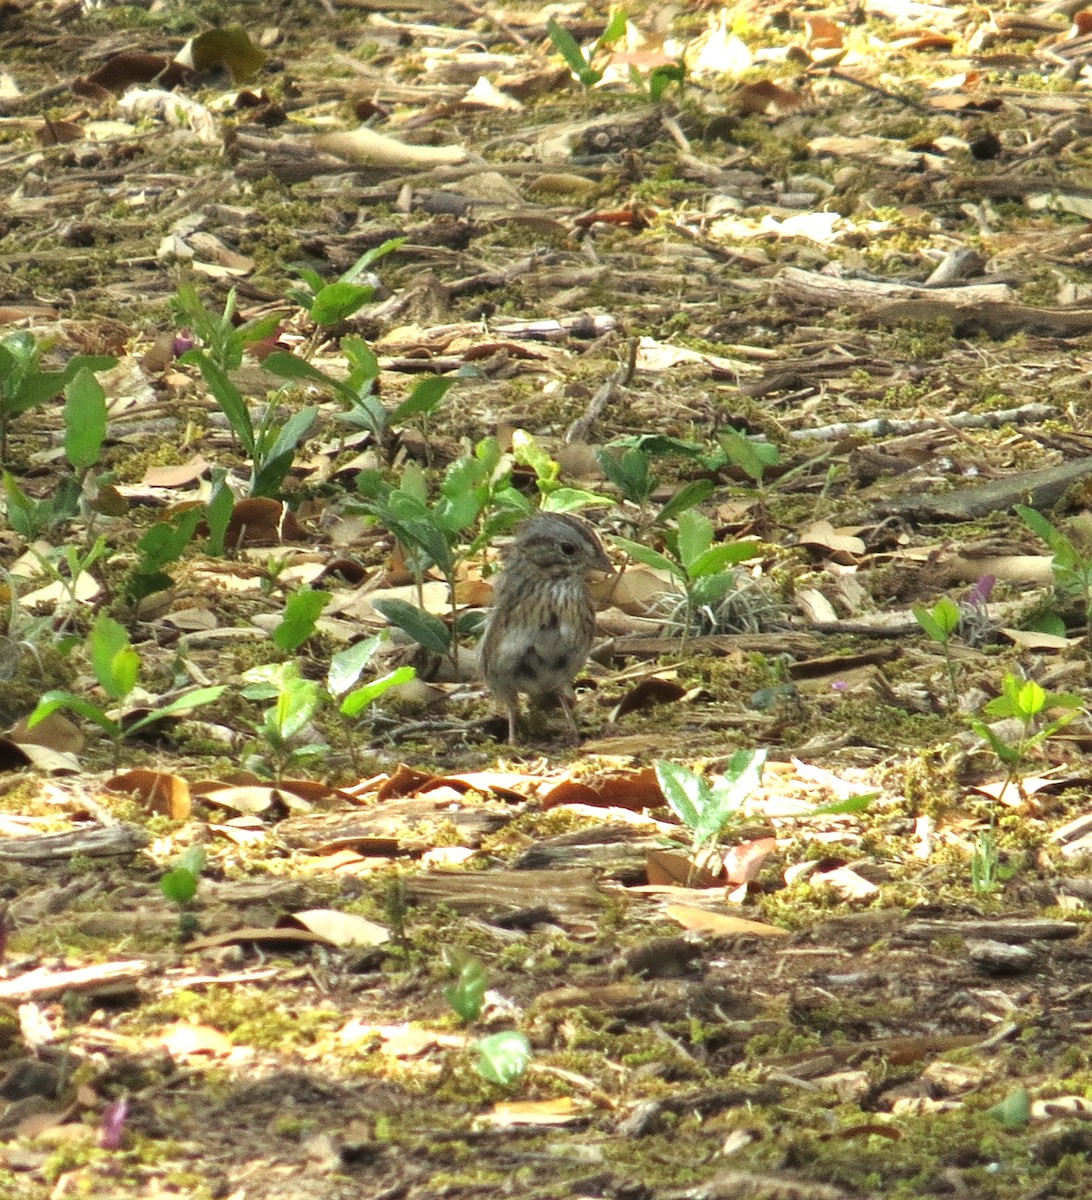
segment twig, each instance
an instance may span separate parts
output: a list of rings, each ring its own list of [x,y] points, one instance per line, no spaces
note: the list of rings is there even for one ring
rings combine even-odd
[[[564,437],[565,444],[585,440],[592,425],[617,395],[620,389],[628,385],[634,375],[638,345],[638,339],[630,338],[627,345],[628,352],[626,359],[609,379],[605,381],[592,397],[583,415],[571,424]]]

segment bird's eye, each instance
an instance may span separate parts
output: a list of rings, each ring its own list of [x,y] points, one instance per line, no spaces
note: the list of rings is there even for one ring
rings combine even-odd
[[[561,541],[560,546],[561,552],[566,556],[573,556],[577,551],[577,547],[574,543],[566,541]]]

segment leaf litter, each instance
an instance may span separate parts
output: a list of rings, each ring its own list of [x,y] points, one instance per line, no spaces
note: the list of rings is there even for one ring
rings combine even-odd
[[[288,1196],[491,1194],[516,1171],[541,1196],[809,1195],[835,1197],[1084,1195],[1090,1182],[1084,1131],[1088,784],[1080,769],[1089,717],[1046,708],[1012,729],[989,723],[1000,761],[967,724],[1020,679],[1086,704],[1087,346],[1087,14],[874,2],[855,12],[758,5],[702,12],[553,13],[573,41],[566,54],[538,10],[311,3],[180,12],[23,1],[1,14],[0,339],[30,329],[56,372],[74,355],[114,355],[102,452],[67,517],[54,500],[74,444],[61,405],[26,404],[5,376],[4,717],[12,732],[0,806],[3,1185],[11,1196],[146,1194]],[[238,695],[243,671],[281,658],[271,638],[295,589],[321,586],[333,596],[296,656],[314,681],[346,643],[388,628],[376,601],[395,598],[448,620],[448,581],[415,573],[385,532],[349,510],[357,473],[419,462],[427,479],[489,436],[507,452],[522,429],[563,473],[546,484],[524,463],[521,486],[584,489],[609,499],[590,519],[659,557],[624,569],[582,690],[580,751],[551,742],[549,717],[521,757],[495,744],[472,660],[390,638],[375,650],[380,673],[411,665],[427,689],[391,688],[341,726],[319,709],[288,736],[275,764],[254,733],[289,728]],[[170,300],[189,281],[217,313],[234,285],[239,319],[267,323],[231,376],[260,423],[279,406],[315,406],[317,423],[291,452],[281,495],[250,495],[238,430],[191,367]],[[95,694],[86,659],[71,648],[106,608],[127,627],[148,693],[103,714],[121,727],[119,776],[100,742],[57,712],[32,729],[14,725],[50,690]],[[460,380],[440,407],[393,430],[354,428],[319,386],[284,394],[263,358],[291,351],[340,380],[347,335],[375,347],[377,392],[391,412],[423,374]],[[657,787],[655,762],[681,765],[714,790],[736,751],[767,749],[761,783],[716,820],[715,853],[694,864],[689,830]],[[732,567],[732,598],[757,588],[760,605],[705,595],[655,508],[706,480],[711,544],[760,538],[757,558]],[[190,505],[209,519],[163,586],[132,600],[137,540]],[[289,296],[303,267],[374,295],[339,325],[316,326]],[[456,1034],[439,945],[464,948],[500,999]],[[649,446],[658,479],[639,501],[606,482],[596,453],[621,439]],[[193,689],[228,684],[231,699],[127,734],[126,723]],[[487,603],[492,556],[484,547],[453,575],[463,612]],[[196,847],[205,857],[191,895],[164,896],[159,881]],[[212,553],[218,470],[241,492]],[[368,280],[343,277],[390,239],[404,239]],[[956,626],[920,624],[944,596],[959,610]],[[1019,503],[1048,518],[1045,540],[1014,517]],[[105,529],[106,555],[79,558]]]

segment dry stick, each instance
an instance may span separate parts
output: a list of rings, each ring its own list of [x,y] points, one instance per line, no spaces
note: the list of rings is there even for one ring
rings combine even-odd
[[[937,110],[910,97],[896,93],[866,81],[844,73],[838,69],[831,68],[826,71],[829,77],[855,86],[879,96],[896,102],[912,108],[919,112],[931,116],[937,116]],[[977,117],[981,114],[972,110],[954,110],[954,115],[965,117]]]
[[[571,424],[564,437],[565,444],[586,439],[591,426],[600,416],[622,387],[628,385],[634,375],[638,344],[637,338],[631,338],[628,343],[628,352],[626,360],[611,377],[602,384],[590,401],[583,415]]]

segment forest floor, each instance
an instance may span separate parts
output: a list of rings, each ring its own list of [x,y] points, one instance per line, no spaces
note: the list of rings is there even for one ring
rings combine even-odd
[[[0,816],[0,1192],[7,1197],[369,1198],[486,1197],[1046,1198],[1085,1197],[1092,1188],[1089,777],[1092,340],[1092,15],[1061,4],[993,9],[875,0],[847,6],[635,7],[626,26],[603,9],[337,0],[174,4],[0,3],[0,448],[3,464]],[[618,573],[598,583],[600,638],[579,688],[580,745],[566,743],[559,714],[541,713],[515,748],[476,674],[474,644],[505,532],[534,504],[579,510],[601,533]]]

